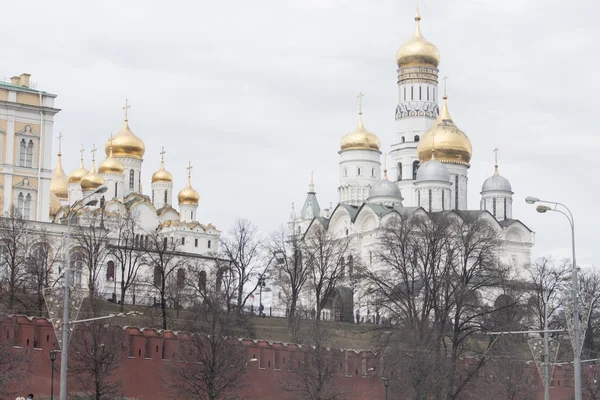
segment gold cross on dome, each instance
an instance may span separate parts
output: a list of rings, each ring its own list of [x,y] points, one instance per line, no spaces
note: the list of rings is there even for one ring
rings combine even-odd
[[[128,120],[128,109],[132,107],[128,104],[128,99],[126,98],[125,102],[125,106],[121,109],[123,109],[125,113],[125,120]]]
[[[359,114],[362,115],[362,97],[365,95],[361,92],[360,91],[357,97],[359,100]]]
[[[448,78],[449,77],[445,76],[442,78],[444,81],[444,97],[448,96],[447,95],[447,82]]]
[[[94,143],[91,150],[90,150],[92,154],[92,161],[95,161],[95,154],[97,150],[96,146],[95,145]]]
[[[62,132],[60,132],[58,136],[59,144],[58,152],[60,155],[61,151],[62,137],[63,137]]]
[[[187,168],[188,172],[188,178],[191,178],[191,171],[193,167],[191,164],[191,161],[190,161]]]
[[[80,157],[81,161],[83,161],[83,157],[85,150],[83,144],[81,146],[80,153]]]
[[[166,150],[165,152],[164,147],[163,145],[161,148],[160,156],[161,154],[161,161],[164,161],[164,154],[166,154]]]

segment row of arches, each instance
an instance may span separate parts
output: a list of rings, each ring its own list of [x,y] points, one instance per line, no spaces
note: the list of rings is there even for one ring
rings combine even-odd
[[[420,137],[419,135],[415,135],[413,139],[414,139],[414,142],[418,142],[420,141]],[[402,136],[401,139],[401,143],[405,143],[406,141],[406,140],[405,136]]]
[[[420,162],[419,160],[415,160],[412,164],[412,180],[416,180],[417,176],[417,173],[420,166]],[[397,175],[397,180],[402,182],[403,178],[403,166],[402,162],[398,162],[397,167],[398,174]]]

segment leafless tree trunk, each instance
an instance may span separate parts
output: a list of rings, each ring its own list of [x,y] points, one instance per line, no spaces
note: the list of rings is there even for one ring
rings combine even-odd
[[[196,307],[195,319],[190,329],[193,335],[189,343],[184,346],[178,355],[181,362],[173,362],[168,365],[168,371],[171,381],[171,386],[177,395],[183,398],[192,398],[202,400],[216,400],[228,398],[236,393],[245,382],[247,372],[246,361],[246,349],[234,338],[247,336],[250,328],[243,314],[228,310],[223,297],[216,290],[216,282],[212,279],[208,284],[204,284],[202,292],[205,301]]]
[[[116,234],[110,245],[110,253],[116,260],[116,267],[120,272],[121,277],[120,286],[120,307],[122,312],[124,309],[125,299],[129,290],[137,279],[140,266],[145,263],[145,253],[144,248],[146,244],[142,237],[140,228],[138,224],[138,218],[136,214],[128,213],[125,215],[118,215],[111,223],[112,229]],[[113,279],[117,279],[116,270]]]
[[[184,258],[179,254],[180,242],[171,237],[161,233],[159,229],[148,234],[148,244],[145,249],[145,257],[150,268],[149,284],[155,289],[159,296],[162,318],[162,329],[167,329],[167,312],[168,284],[172,276],[176,274],[178,270],[184,268]]]
[[[326,231],[319,227],[310,231],[304,239],[303,248],[303,258],[308,271],[311,289],[315,297],[316,309],[316,319],[320,321],[322,312],[333,294],[339,281],[344,277],[345,269],[345,257],[349,255],[349,241],[345,238],[334,238]]]
[[[10,210],[4,217],[0,218],[0,261],[2,265],[2,270],[0,274],[6,288],[6,304],[7,310],[10,314],[15,311],[14,309],[18,293],[22,288],[26,273],[25,265],[27,256],[26,242],[26,238],[30,222],[24,220],[14,206],[11,206]]]
[[[221,258],[229,260],[230,264],[230,268],[234,271],[237,281],[236,287],[237,295],[237,312],[242,312],[248,299],[257,290],[259,283],[259,277],[267,271],[269,262],[264,262],[261,251],[261,240],[255,226],[250,221],[243,219],[237,219],[229,232],[222,238],[220,247],[222,254]]]

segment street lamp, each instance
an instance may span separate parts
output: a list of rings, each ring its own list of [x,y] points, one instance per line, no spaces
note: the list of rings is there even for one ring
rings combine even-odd
[[[575,247],[575,237],[574,220],[573,215],[568,207],[561,203],[550,201],[542,200],[536,197],[528,196],[525,200],[527,204],[546,203],[537,206],[536,211],[540,213],[545,213],[549,211],[554,211],[563,214],[568,220],[571,227],[572,245],[572,256],[571,293],[573,305],[573,313],[572,317],[573,329],[572,339],[574,358],[574,384],[575,400],[582,400],[581,363],[580,357],[581,345],[579,311],[579,291],[578,270],[576,262]],[[564,210],[560,209],[561,206]]]
[[[52,366],[51,377],[51,400],[53,400],[54,390],[54,365],[56,358],[57,352],[53,349],[54,350],[50,351],[50,358]]]
[[[64,289],[63,308],[64,306],[63,315],[61,360],[60,383],[60,400],[67,400],[67,376],[68,354],[69,332],[69,312],[70,282],[69,271],[70,273],[70,242],[71,224],[72,218],[76,211],[77,206],[83,204],[83,207],[96,205],[98,202],[95,198],[85,204],[84,201],[88,199],[93,195],[105,193],[108,188],[104,185],[100,185],[95,191],[76,202],[72,205],[67,215],[67,234],[65,242],[66,253],[65,260],[65,264],[63,282]]]
[[[264,286],[266,286],[266,282],[265,282],[267,278],[266,278],[263,273],[259,278],[259,285],[260,289],[259,294],[259,316],[264,316],[263,310],[264,312],[264,307],[262,303],[262,291]]]
[[[387,378],[388,377],[383,377],[385,378],[382,378],[385,389],[385,400],[388,400],[388,390],[389,382]]]

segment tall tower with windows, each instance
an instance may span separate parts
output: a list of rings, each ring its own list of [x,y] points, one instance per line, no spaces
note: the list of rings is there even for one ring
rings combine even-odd
[[[0,79],[0,150],[0,195],[3,215],[8,213],[13,205],[23,218],[39,221],[49,221],[50,201],[50,189],[52,166],[52,141],[54,116],[61,110],[54,107],[54,101],[57,96],[37,89],[30,79],[30,74],[24,73],[19,76],[15,76],[6,81]]]
[[[362,93],[358,94],[359,102],[359,123],[357,128],[343,137],[341,141],[341,148],[339,152],[340,158],[340,186],[338,187],[339,203],[354,205],[361,205],[369,196],[370,188],[380,181],[381,155],[379,138],[374,134],[366,130],[363,124],[362,117]]]
[[[123,108],[125,112],[125,116],[124,123],[120,131],[105,143],[105,152],[107,156],[110,156],[112,145],[112,157],[120,161],[124,168],[124,186],[123,193],[124,197],[131,193],[141,193],[141,170],[145,148],[143,141],[134,134],[130,128],[128,122],[128,110],[130,106],[127,101]]]
[[[438,99],[438,67],[440,60],[440,55],[436,46],[423,37],[420,27],[421,16],[418,11],[415,17],[416,28],[412,38],[399,48],[396,59],[398,68],[398,102],[395,113],[396,127],[395,140],[391,147],[390,155],[392,160],[391,177],[398,185],[404,195],[404,206],[417,206],[416,195],[413,189],[413,184],[417,177],[417,172],[420,162],[417,153],[417,145],[424,134],[433,124],[439,114]]]

